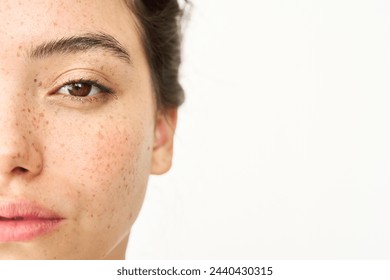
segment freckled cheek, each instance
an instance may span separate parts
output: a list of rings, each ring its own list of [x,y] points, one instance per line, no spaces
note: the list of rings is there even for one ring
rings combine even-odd
[[[107,131],[101,132],[99,131],[97,135],[93,140],[89,141],[90,144],[86,152],[85,157],[89,161],[85,166],[86,173],[89,174],[89,179],[96,182],[99,185],[111,185],[120,175],[124,174],[128,176],[134,176],[133,172],[137,167],[137,161],[140,155],[139,147],[142,140],[142,136],[138,134],[125,131],[121,132],[117,131]]]
[[[126,204],[139,203],[135,201],[144,190],[149,172],[148,167],[149,165],[147,151],[144,147],[147,141],[141,129],[118,129],[108,130],[106,126],[96,131],[92,129],[85,133],[76,134],[75,137],[62,137],[68,141],[61,141],[59,153],[65,156],[58,159],[58,165],[66,166],[66,173],[72,180],[67,193],[75,199],[82,201],[85,211],[84,215],[94,215],[95,218],[103,218],[98,215],[103,215],[107,216],[107,213],[114,212],[119,209],[123,209]]]
[[[145,122],[146,116],[122,118],[117,115],[118,122],[104,118],[100,119],[95,116],[90,118],[83,117],[81,121],[65,115],[52,116],[45,114],[50,122],[47,126],[47,134],[44,138],[47,146],[46,152],[47,176],[61,183],[60,187],[56,189],[56,197],[61,197],[61,200],[70,201],[64,207],[71,221],[70,225],[77,225],[75,231],[82,235],[81,229],[91,235],[110,236],[115,239],[128,230],[138,214],[143,201],[146,186],[150,171],[151,149],[153,142],[153,124]]]
[[[84,193],[87,195],[88,215],[93,212],[94,216],[105,230],[110,230],[110,228],[127,228],[126,224],[130,225],[137,214],[142,203],[148,175],[147,164],[145,164],[145,154],[142,147],[144,140],[143,135],[135,131],[131,132],[126,130],[121,132],[116,131],[111,133],[105,133],[97,137],[92,141],[88,151],[88,155],[84,155],[88,160],[84,166],[85,174],[83,182],[88,193]]]

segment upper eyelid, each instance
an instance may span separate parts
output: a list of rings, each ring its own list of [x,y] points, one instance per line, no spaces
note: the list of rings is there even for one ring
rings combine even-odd
[[[60,80],[66,80],[66,78],[69,82],[72,81],[80,80],[99,81],[104,80],[103,84],[104,83],[110,83],[110,80],[101,72],[94,69],[86,68],[74,68],[76,69],[71,69],[64,72],[58,75],[53,79],[54,81],[51,86],[53,86],[57,85],[63,82],[57,82]]]
[[[107,91],[114,92],[114,87],[110,84],[113,84],[104,74],[96,70],[87,68],[77,68],[75,69],[71,69],[60,74],[55,76],[51,82],[46,85],[47,89],[51,92],[58,90],[62,87],[74,83],[88,83],[94,85]]]
[[[95,81],[95,80],[80,78],[82,79],[71,80],[65,83],[58,87],[59,88],[55,91],[59,91],[62,88],[66,86],[74,84],[81,83],[89,84],[89,85],[97,87],[98,89],[103,91],[107,93],[112,93],[114,92],[113,89],[107,86],[102,84],[98,81]]]

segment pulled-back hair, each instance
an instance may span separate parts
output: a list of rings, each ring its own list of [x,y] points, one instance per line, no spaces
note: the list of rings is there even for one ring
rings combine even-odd
[[[184,102],[184,92],[179,80],[179,67],[181,63],[182,20],[184,8],[181,8],[177,0],[126,0],[127,4],[135,15],[138,21],[143,44],[151,72],[152,78],[158,109],[165,110],[178,107]],[[188,4],[187,0],[184,4]]]

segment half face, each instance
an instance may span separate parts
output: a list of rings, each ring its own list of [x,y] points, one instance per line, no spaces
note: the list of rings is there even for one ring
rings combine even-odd
[[[172,139],[176,111],[162,117],[156,110],[155,100],[147,60],[141,43],[136,20],[126,4],[121,0],[31,0],[21,1],[5,0],[0,3],[0,152],[0,259],[96,259],[123,258],[130,230],[142,204],[149,173],[163,173],[169,169],[172,149]]]

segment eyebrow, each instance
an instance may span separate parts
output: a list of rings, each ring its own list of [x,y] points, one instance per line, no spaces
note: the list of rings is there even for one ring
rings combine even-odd
[[[112,36],[105,33],[85,33],[87,34],[78,35],[67,37],[61,38],[56,40],[45,42],[34,47],[30,50],[29,55],[32,58],[45,58],[57,54],[73,54],[85,51],[94,50],[94,49],[99,50],[107,51],[111,53],[115,56],[119,58],[132,65],[132,60],[130,55],[122,45]]]

